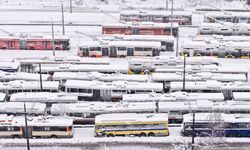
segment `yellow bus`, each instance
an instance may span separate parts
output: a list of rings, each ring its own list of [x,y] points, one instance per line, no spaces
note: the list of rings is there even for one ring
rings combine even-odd
[[[105,114],[99,115],[95,117],[95,136],[100,137],[105,136],[109,137],[120,136],[138,136],[142,137],[151,136],[167,136],[169,135],[168,124],[168,115],[163,113],[138,114],[136,113],[118,113],[116,114]]]

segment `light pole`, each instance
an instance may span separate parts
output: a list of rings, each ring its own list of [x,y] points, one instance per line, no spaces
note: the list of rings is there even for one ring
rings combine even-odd
[[[52,24],[52,46],[53,56],[55,56],[55,48],[54,41],[55,43],[54,36],[54,27],[53,20],[51,26]]]
[[[39,68],[40,80],[40,86],[41,92],[43,89],[42,82],[42,78],[41,67],[41,63],[39,63]]]
[[[183,74],[183,91],[185,91],[185,80],[186,66],[186,53],[184,56],[184,61]]]
[[[64,25],[65,27],[64,22],[64,12],[63,3],[62,5],[62,25],[63,35],[65,35],[65,28]]]
[[[29,139],[29,132],[27,123],[27,119],[26,106],[25,101],[24,104],[24,108],[25,122],[25,132],[27,143],[27,150],[30,150]]]
[[[194,150],[194,145],[195,131],[195,110],[193,110],[193,121],[192,125],[193,123],[192,130],[192,150]]]
[[[173,35],[173,0],[172,1],[171,14],[171,21],[170,19],[171,23],[171,35]]]
[[[70,13],[72,13],[72,0],[70,0]]]

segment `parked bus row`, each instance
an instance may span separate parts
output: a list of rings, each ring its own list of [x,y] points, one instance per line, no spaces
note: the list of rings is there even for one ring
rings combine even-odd
[[[120,14],[120,19],[121,21],[134,22],[151,22],[166,23],[175,22],[173,23],[178,23],[181,25],[191,25],[192,23],[192,13],[187,11],[175,11],[173,12],[173,16],[171,16],[171,12],[169,11],[140,11],[134,10],[132,11],[122,11]]]
[[[26,37],[22,36],[18,37],[19,36],[1,36],[0,39],[0,49],[17,50],[52,50],[53,48],[53,40],[51,36],[30,36]],[[55,36],[54,39],[54,46],[55,50],[69,50],[70,48],[69,41],[70,41],[69,37],[65,36]]]

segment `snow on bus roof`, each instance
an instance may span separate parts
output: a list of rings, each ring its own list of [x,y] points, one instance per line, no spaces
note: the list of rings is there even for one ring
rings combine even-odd
[[[0,80],[24,80],[29,81],[36,80],[40,80],[40,75],[35,73],[20,72],[16,72],[12,73],[8,72],[0,71]],[[43,74],[42,74],[42,80],[48,80],[50,76],[51,75]]]
[[[14,39],[18,40],[20,38],[17,36],[12,36],[2,35],[1,34],[0,39]]]
[[[220,17],[226,17],[224,16],[230,17],[232,18],[236,16],[237,17],[249,17],[249,12],[228,12],[224,13],[226,12],[217,11],[213,11],[211,12],[207,12],[203,15],[206,17],[209,17],[207,16],[212,17],[217,17],[215,16]]]
[[[87,89],[97,89],[114,90],[153,90],[158,92],[163,90],[163,84],[161,83],[148,83],[136,82],[118,81],[109,82],[93,81],[87,81],[71,80],[67,80],[64,85],[65,85],[66,88],[70,88]]]
[[[54,103],[67,102],[71,102],[73,103],[78,101],[78,97],[76,96],[65,93],[59,93],[41,92],[24,92],[20,93],[16,93],[12,94],[9,101],[14,102],[49,102]]]
[[[116,122],[120,122],[124,123],[125,122],[129,123],[134,122],[167,122],[168,120],[168,115],[164,113],[151,113],[147,114],[129,113],[118,113],[116,114],[105,114],[99,115],[95,117],[95,124],[108,123]]]
[[[5,113],[24,113],[24,103],[22,102],[2,102],[4,103],[0,103],[0,112]],[[39,103],[35,103],[27,102],[25,103],[26,105],[26,112],[30,114],[44,114],[46,110],[46,104]]]
[[[175,37],[174,39],[174,36],[162,35],[123,35],[123,39],[129,40],[128,39],[138,40],[142,39],[147,40],[155,40],[174,41]]]
[[[0,89],[4,89],[2,90],[9,89],[7,90],[16,89],[22,89],[29,90],[34,89],[38,89],[42,88],[40,86],[40,82],[38,81],[30,81],[18,80],[14,80],[16,81],[11,81],[3,83],[4,82],[0,82]],[[43,89],[53,89],[58,90],[59,88],[59,82],[57,81],[43,81],[42,83]]]
[[[69,71],[76,72],[91,72],[95,71],[102,72],[114,72],[127,73],[128,71],[128,66],[124,65],[121,66],[117,65],[104,65],[86,64],[59,64],[55,65],[44,65],[41,67],[41,71],[44,72],[63,72],[61,71],[65,72]],[[39,72],[39,67],[36,67],[35,70],[35,72]]]
[[[38,127],[45,126],[63,126],[73,126],[73,119],[68,117],[58,117],[48,116],[38,116],[36,117],[28,117],[27,119],[28,123],[27,121],[28,126],[40,126]],[[25,126],[25,120],[24,116],[15,116],[11,122],[10,122],[12,126]]]
[[[115,28],[116,26],[116,28],[123,27],[134,27],[149,28],[147,27],[154,28],[164,28],[171,27],[171,23],[163,23],[147,22],[128,22],[124,23],[115,23],[109,24],[111,23],[107,24],[109,23],[103,25],[103,27],[108,28],[106,27],[111,27]],[[174,23],[173,22],[172,27],[176,28],[180,26],[179,25],[178,23]]]
[[[96,72],[55,72],[53,75],[53,80],[57,80],[55,81],[61,80],[65,80],[69,79],[76,80],[92,80],[109,81],[118,81],[118,80],[122,81],[126,81],[143,82],[147,82],[150,78],[150,76],[148,75],[142,75],[138,74],[132,75],[116,73],[112,74],[107,74]]]
[[[20,64],[16,62],[0,62],[0,68],[3,69],[10,69],[8,68],[14,69],[18,69]]]
[[[151,41],[108,41],[108,45],[111,46],[124,46],[139,47],[148,47],[157,48],[161,48],[161,42]]]
[[[32,36],[28,36],[24,38],[29,40],[36,39],[45,39],[52,40],[53,38],[51,35],[45,35],[47,36],[39,35],[30,35]],[[61,35],[55,35],[54,38],[55,40],[69,40],[69,36]]]
[[[87,113],[85,114],[94,113],[111,113],[122,112],[126,113],[131,112],[155,112],[156,108],[156,106],[154,102],[147,102],[137,103],[129,102],[131,103],[121,102],[91,102],[88,101],[84,102],[71,103],[65,104],[67,103],[61,104],[52,104],[51,111],[52,114],[68,113]]]
[[[247,81],[247,78],[245,74],[229,74],[219,73],[203,72],[200,72],[196,73],[186,73],[185,75],[185,79],[188,81],[198,81],[209,80],[226,81]],[[152,73],[152,80],[155,81],[178,81],[183,80],[183,73],[181,72],[178,72],[174,73]]]
[[[157,93],[138,94],[124,94],[122,100],[124,102],[140,102],[159,101],[195,101],[207,99],[207,100],[216,101],[222,101],[224,100],[224,96],[223,93],[196,93],[178,92],[174,92],[172,93],[163,94]]]
[[[202,24],[201,22],[200,28],[207,27],[219,27],[228,28],[232,29],[230,28],[235,26],[239,27],[243,27],[248,26],[246,27],[250,26],[250,24],[246,23],[236,23],[238,24],[227,22],[223,22],[223,24],[221,23],[213,23],[203,22]]]

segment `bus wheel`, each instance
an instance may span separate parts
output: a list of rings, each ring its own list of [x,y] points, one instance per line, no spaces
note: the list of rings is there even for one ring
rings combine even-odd
[[[97,55],[92,55],[90,56],[95,58],[96,56]]]
[[[56,47],[55,50],[60,50],[60,48],[58,47]]]
[[[227,57],[225,58],[233,58],[235,57],[231,54],[229,54],[225,56]]]
[[[51,135],[51,138],[57,138],[57,136],[55,135]]]
[[[35,48],[34,47],[30,47],[30,50],[35,50]]]
[[[196,53],[195,56],[201,56],[201,54],[200,53]]]
[[[145,70],[144,73],[145,75],[149,75],[150,73],[150,71],[149,70]]]
[[[8,49],[6,47],[2,47],[1,49]]]
[[[12,135],[12,138],[15,139],[16,138],[20,138],[20,136],[18,135]]]
[[[154,137],[155,135],[155,134],[151,132],[147,135],[150,137]]]
[[[121,55],[120,58],[125,58],[125,56],[123,55]]]
[[[114,137],[114,134],[111,134],[111,133],[106,136],[108,137]]]
[[[144,133],[140,133],[140,135],[138,136],[142,137],[146,137],[146,134]]]

